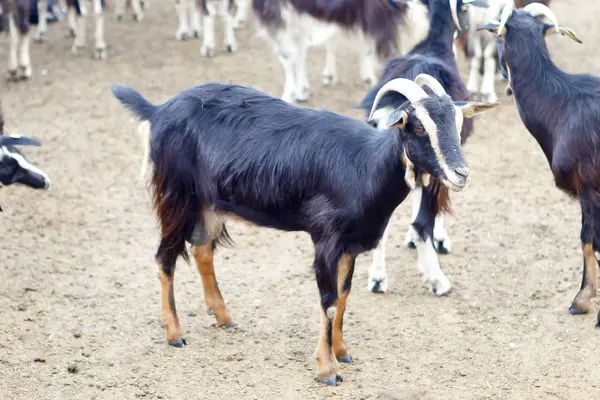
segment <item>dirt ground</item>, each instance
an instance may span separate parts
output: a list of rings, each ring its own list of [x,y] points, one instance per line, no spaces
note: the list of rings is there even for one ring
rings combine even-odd
[[[154,102],[162,102],[184,88],[210,81],[229,81],[251,85],[278,96],[282,89],[282,72],[274,53],[263,39],[255,37],[253,24],[238,32],[240,47],[238,54],[225,54],[220,34],[214,59],[200,57],[200,41],[175,42],[176,17],[170,1],[152,3],[143,22],[107,20],[108,60],[102,62],[92,59],[93,22],[88,23],[88,50],[78,58],[71,57],[66,24],[51,24],[49,42],[32,45],[34,76],[29,82],[1,86],[8,128],[42,139],[42,148],[26,148],[27,157],[49,173],[54,183],[49,193],[14,187],[0,191],[2,239],[0,246],[0,399],[338,399],[600,399],[600,331],[593,328],[600,303],[595,301],[592,314],[574,317],[566,312],[581,283],[580,214],[578,204],[556,189],[542,152],[520,122],[512,99],[501,96],[502,107],[481,117],[465,149],[473,175],[471,187],[453,196],[455,215],[447,221],[454,253],[442,257],[443,267],[455,285],[450,297],[433,298],[419,282],[415,252],[401,245],[410,218],[410,202],[401,205],[394,216],[387,258],[391,291],[377,296],[365,290],[371,253],[359,257],[345,321],[345,338],[355,362],[342,368],[346,381],[334,388],[316,383],[313,355],[319,332],[318,292],[310,266],[313,255],[309,235],[254,228],[233,222],[229,229],[238,247],[219,251],[216,261],[220,287],[238,328],[227,330],[213,327],[214,319],[206,315],[200,279],[194,267],[180,261],[176,279],[176,300],[189,345],[182,350],[167,346],[160,322],[159,282],[153,257],[159,237],[147,190],[138,179],[142,151],[133,119],[109,93],[110,81],[132,85]],[[554,0],[554,8],[561,22],[575,30],[585,45],[556,37],[548,41],[556,62],[567,71],[600,73],[597,17],[600,3],[577,0]],[[325,53],[321,47],[310,52],[311,105],[360,116],[352,107],[366,91],[359,81],[356,55],[347,48],[340,53],[340,84],[330,89],[319,83]],[[0,60],[7,60],[6,36],[0,39]],[[466,63],[459,58],[466,80]]]

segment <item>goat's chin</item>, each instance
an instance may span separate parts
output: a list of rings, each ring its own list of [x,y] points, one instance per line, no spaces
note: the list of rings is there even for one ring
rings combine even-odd
[[[458,192],[459,192],[465,189],[468,185],[470,181],[469,179],[463,180],[459,182],[454,182],[450,180],[446,179],[441,180],[445,186],[446,186],[453,191]]]

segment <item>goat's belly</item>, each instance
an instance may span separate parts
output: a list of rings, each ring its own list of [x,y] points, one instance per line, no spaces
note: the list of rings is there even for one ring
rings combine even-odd
[[[299,219],[296,215],[285,210],[267,211],[254,209],[249,207],[228,202],[218,202],[215,205],[216,211],[225,219],[241,221],[254,225],[286,231],[304,231],[305,227],[301,224]]]

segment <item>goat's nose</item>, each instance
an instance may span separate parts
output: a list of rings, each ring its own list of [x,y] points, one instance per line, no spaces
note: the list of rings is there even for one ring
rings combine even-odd
[[[470,172],[469,168],[467,167],[459,167],[454,170],[454,172],[463,178],[467,178],[469,176]]]

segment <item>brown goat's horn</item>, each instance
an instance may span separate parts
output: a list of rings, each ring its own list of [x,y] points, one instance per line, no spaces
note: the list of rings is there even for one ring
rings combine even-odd
[[[369,116],[369,120],[371,120],[380,100],[387,92],[394,91],[399,93],[406,97],[409,101],[413,105],[422,99],[428,97],[426,93],[418,84],[411,80],[403,78],[397,78],[388,82],[378,91]]]
[[[458,0],[449,0],[451,11],[452,17],[458,31],[461,31],[461,28],[458,16],[458,12],[457,7]]]
[[[499,25],[497,32],[498,36],[502,35],[509,17],[511,16],[514,9],[514,4],[512,1],[509,3],[503,8]]]
[[[441,96],[447,93],[446,92],[442,85],[432,76],[424,73],[417,76],[414,81],[416,83],[421,87],[427,85],[436,95]]]
[[[522,9],[528,12],[533,16],[537,16],[542,15],[548,17],[555,27],[556,31],[560,32],[559,24],[556,16],[553,11],[543,4],[539,3],[530,3]]]

